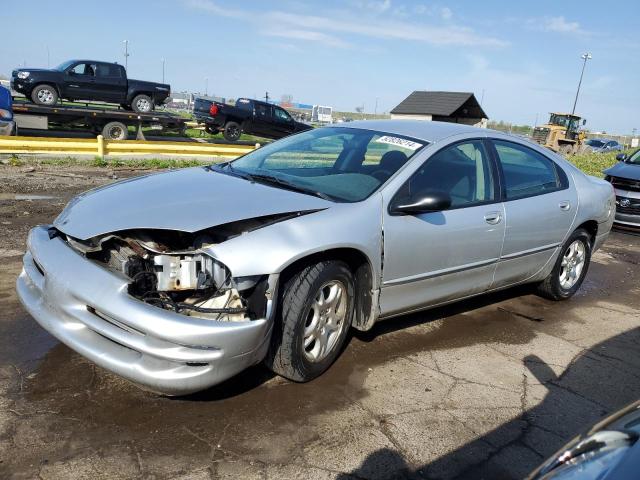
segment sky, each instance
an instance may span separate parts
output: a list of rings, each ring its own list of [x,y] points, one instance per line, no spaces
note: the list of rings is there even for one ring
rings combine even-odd
[[[326,105],[349,112],[362,105],[366,112],[388,112],[414,90],[469,91],[476,95],[490,119],[522,124],[544,123],[550,111],[572,111],[585,51],[592,55],[586,66],[576,112],[587,119],[587,129],[627,135],[640,126],[640,88],[640,14],[637,0],[600,2],[566,0],[507,1],[337,0],[309,1],[287,0],[260,1],[200,0],[111,1],[65,0],[52,9],[50,0],[31,0],[27,2],[4,1],[0,8],[3,39],[0,43],[0,74],[8,76],[16,66],[52,67],[70,58],[85,58],[125,63],[123,40],[128,40],[128,71],[131,78],[162,81],[162,58],[165,64],[165,78],[174,91],[206,92],[228,98],[263,97],[266,90],[274,100],[290,94],[295,102]]]

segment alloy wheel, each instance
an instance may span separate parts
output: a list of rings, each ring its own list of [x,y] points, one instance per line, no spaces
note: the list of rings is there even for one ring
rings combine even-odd
[[[308,313],[305,324],[303,336],[303,349],[305,358],[311,362],[319,362],[328,356],[335,346],[346,324],[346,318],[348,303],[346,286],[341,282],[334,280],[324,284],[319,290],[315,296]]]
[[[564,253],[561,265],[559,276],[560,285],[563,289],[568,290],[572,288],[578,281],[584,268],[586,259],[586,248],[584,244],[581,240],[576,240],[571,243]]]

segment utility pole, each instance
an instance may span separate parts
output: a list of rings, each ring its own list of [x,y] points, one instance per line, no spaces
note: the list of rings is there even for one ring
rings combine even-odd
[[[163,58],[161,59],[162,65],[162,83],[166,82],[165,81],[165,58]]]
[[[575,113],[577,103],[583,77],[583,76],[585,69],[587,60],[589,60],[593,57],[590,53],[586,53],[581,56],[583,60],[583,64],[582,68],[579,82],[573,107],[572,111],[572,115],[576,114]]]
[[[128,58],[130,55],[128,52],[128,45],[129,41],[127,40],[125,40],[123,41],[124,45],[124,49],[125,65],[125,69],[127,72],[128,74]]]
[[[268,103],[269,101],[269,96],[268,92],[269,91],[265,92],[265,102]]]
[[[47,47],[47,68],[50,68],[50,52],[48,44]]]
[[[205,77],[205,96],[208,96],[208,77]]]
[[[483,104],[484,97],[485,91],[485,89],[482,89],[480,104],[481,107]]]
[[[377,111],[378,103],[379,98],[377,96],[376,98],[374,110],[374,115],[377,115]]]

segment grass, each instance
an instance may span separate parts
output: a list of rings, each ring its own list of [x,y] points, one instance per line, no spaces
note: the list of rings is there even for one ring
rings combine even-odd
[[[614,165],[617,161],[615,157],[619,152],[614,153],[596,154],[580,154],[568,157],[568,160],[575,165],[586,174],[602,178],[604,175],[602,171]],[[627,154],[632,153],[629,150]]]
[[[33,157],[19,156],[14,154],[9,159],[8,165],[13,166],[43,166],[76,167],[87,167],[117,169],[119,168],[136,169],[168,169],[189,167],[221,162],[227,160],[220,158],[186,159],[170,158],[154,158],[126,159],[114,157],[103,157],[96,156],[92,159],[80,158],[70,156],[62,157],[47,157],[43,156]]]

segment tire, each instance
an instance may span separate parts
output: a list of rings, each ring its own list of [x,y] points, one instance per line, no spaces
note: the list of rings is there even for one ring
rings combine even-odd
[[[351,324],[354,308],[354,284],[353,275],[345,263],[336,261],[324,261],[303,268],[284,284],[280,297],[279,310],[274,327],[270,349],[265,360],[266,365],[275,373],[297,382],[308,382],[326,371],[340,354]],[[329,300],[335,296],[339,296],[323,311],[323,304],[318,299]],[[335,328],[327,327],[333,323]],[[327,310],[333,314],[326,315]]]
[[[56,90],[53,86],[46,84],[41,84],[34,88],[31,94],[31,98],[34,103],[38,105],[51,106],[56,104],[58,100],[58,94]]]
[[[108,140],[126,140],[128,137],[128,129],[126,125],[120,122],[115,121],[107,123],[103,128],[102,133],[103,137]]]
[[[236,122],[230,121],[225,124],[223,135],[226,140],[233,142],[237,141],[240,137],[242,133],[242,129],[240,125]]]
[[[574,154],[574,150],[572,145],[568,144],[562,144],[559,149],[560,153],[564,155],[565,156],[569,156]]]
[[[153,102],[149,96],[143,94],[139,94],[132,99],[131,106],[132,110],[139,113],[148,113],[154,110],[154,106]]]
[[[580,287],[587,273],[591,257],[592,240],[588,232],[583,229],[576,229],[563,245],[560,253],[552,271],[544,281],[538,285],[538,291],[539,295],[552,300],[565,300],[573,296]],[[565,265],[569,261],[576,261],[579,263],[572,263]],[[574,272],[575,276],[573,279],[569,272]],[[577,250],[571,250],[576,245]],[[582,258],[582,263],[580,263],[580,258]]]

